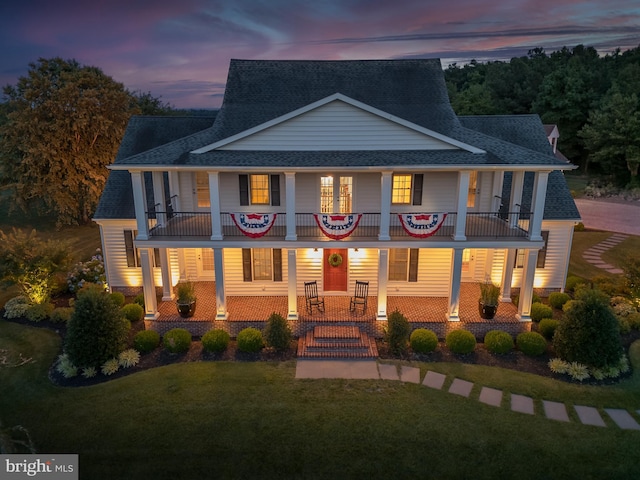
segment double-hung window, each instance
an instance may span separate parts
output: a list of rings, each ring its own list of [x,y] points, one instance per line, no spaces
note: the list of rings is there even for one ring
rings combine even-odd
[[[258,248],[242,249],[243,275],[244,282],[261,281],[269,281],[282,282],[282,249]]]
[[[389,250],[389,270],[388,277],[389,281],[417,282],[418,270],[418,261],[419,249],[397,248],[393,248]]]
[[[544,246],[539,250],[537,259],[536,268],[544,268],[546,262],[547,248],[549,235],[549,231],[542,231],[541,235],[544,241]],[[515,263],[514,268],[523,268],[525,260],[525,250],[518,249],[516,250]]]
[[[277,174],[241,174],[239,177],[239,183],[240,205],[265,205],[280,206],[280,176]]]
[[[127,263],[127,267],[141,267],[139,251],[136,247],[135,249],[134,240],[137,234],[137,230],[124,230],[124,234],[125,248]],[[160,258],[159,249],[154,247],[153,264],[154,267],[159,267],[161,263]]]
[[[392,181],[392,204],[397,205],[422,205],[423,174],[394,174]]]

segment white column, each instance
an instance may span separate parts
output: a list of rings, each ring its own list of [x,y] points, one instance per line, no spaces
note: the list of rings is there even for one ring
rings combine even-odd
[[[521,209],[524,178],[524,171],[512,171],[511,188],[509,206],[509,224],[511,228],[516,228],[518,225],[518,215]]]
[[[392,172],[386,171],[381,173],[381,194],[380,217],[380,225],[379,240],[383,241],[387,241],[391,240],[389,233],[390,225],[390,216],[392,192]]]
[[[538,251],[534,249],[529,249],[525,251],[525,257],[524,268],[523,268],[517,315],[520,321],[531,321],[531,307],[533,295],[533,290]]]
[[[140,248],[139,251],[142,274],[144,301],[145,319],[149,320],[153,320],[157,319],[159,315],[157,309],[157,302],[155,286],[152,263],[153,249],[151,248]]]
[[[457,213],[453,240],[458,241],[462,241],[466,240],[466,236],[465,232],[466,228],[467,204],[469,191],[470,171],[461,171],[458,173],[457,196],[457,203],[456,207]]]
[[[377,320],[387,320],[387,293],[388,277],[389,249],[379,249],[378,276],[378,292],[377,296],[378,300],[377,313]]]
[[[501,295],[500,302],[504,302],[511,303],[511,288],[513,273],[514,265],[515,261],[516,249],[506,249],[504,255],[504,262],[502,274],[501,287]]]
[[[164,225],[166,222],[166,214],[165,193],[163,172],[159,171],[152,171],[152,178],[153,188],[156,216],[156,220],[158,225]]]
[[[545,171],[535,172],[532,200],[532,213],[529,225],[529,239],[533,241],[538,241],[542,240],[541,233],[541,225],[544,213],[546,194],[549,172]]]
[[[130,171],[132,185],[135,213],[139,240],[148,240],[148,223],[146,217],[146,207],[147,209],[145,192],[144,175],[142,171]]]
[[[491,203],[492,207],[491,212],[498,212],[500,208],[503,186],[504,171],[496,171],[493,173],[492,188],[492,201]]]
[[[218,172],[208,172],[210,200],[210,207],[212,227],[212,231],[211,240],[222,240],[223,238],[221,226],[220,200],[219,189],[219,176]]]
[[[224,270],[223,249],[219,248],[213,248],[214,258],[215,281],[216,289],[216,320],[226,320],[228,316],[226,305],[226,298],[224,280]]]
[[[285,240],[289,241],[293,241],[297,240],[296,223],[296,204],[295,181],[295,172],[285,172],[285,184],[286,206],[286,235]]]
[[[174,298],[171,271],[171,264],[169,252],[168,248],[160,248],[159,253],[161,265],[160,264],[161,269],[163,289],[163,294],[162,301],[172,301]]]
[[[170,198],[172,205],[176,212],[180,212],[181,210],[180,192],[179,177],[179,173],[175,171],[169,171],[169,184]]]
[[[448,321],[460,321],[459,315],[460,297],[461,275],[463,252],[464,248],[454,248],[452,252],[451,270],[450,281],[449,298]]]
[[[296,249],[287,249],[288,261],[288,320],[298,320],[297,301],[297,253]]]

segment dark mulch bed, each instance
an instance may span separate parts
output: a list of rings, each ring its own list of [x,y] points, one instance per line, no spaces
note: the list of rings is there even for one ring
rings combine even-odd
[[[296,359],[297,342],[292,341],[290,349],[284,352],[276,352],[265,348],[259,353],[249,353],[238,351],[236,342],[232,340],[225,352],[218,354],[204,351],[201,342],[195,337],[188,352],[181,354],[170,353],[160,346],[153,351],[142,355],[139,364],[133,367],[121,370],[110,376],[105,376],[99,373],[95,377],[86,379],[80,375],[69,379],[65,378],[51,366],[49,377],[55,385],[72,387],[93,385],[149,369],[171,364],[206,361],[229,361],[246,362],[269,361],[284,361]],[[441,341],[436,351],[428,354],[415,354],[411,352],[398,356],[392,355],[383,341],[378,339],[377,344],[380,359],[411,360],[425,362],[463,363],[504,368],[537,375],[573,383],[598,385],[615,384],[622,378],[629,376],[631,372],[617,379],[608,379],[601,381],[591,379],[581,382],[573,381],[566,375],[553,374],[548,367],[548,361],[555,356],[551,345],[541,357],[530,357],[517,350],[501,355],[491,353],[479,342],[475,351],[467,355],[453,354]],[[66,325],[44,321],[35,323],[23,318],[9,320],[24,325],[51,329],[60,335],[63,341],[66,333]],[[634,331],[621,337],[626,352],[633,341],[640,339],[640,331]],[[144,328],[143,322],[135,322],[130,332],[130,345],[135,334]]]

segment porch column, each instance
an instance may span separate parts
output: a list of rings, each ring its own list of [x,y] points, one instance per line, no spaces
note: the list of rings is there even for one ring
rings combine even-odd
[[[297,301],[297,250],[295,249],[287,249],[288,269],[288,320],[298,320]]]
[[[454,248],[452,254],[449,297],[448,321],[460,321],[459,314],[460,298],[461,276],[463,252],[464,248]]]
[[[455,228],[454,233],[454,241],[462,241],[466,240],[466,233],[465,235],[466,226],[467,204],[469,191],[470,171],[461,171],[458,173],[457,196],[457,203],[456,207],[457,211]]]
[[[168,173],[169,183],[170,201],[173,208],[177,211],[181,211],[180,191],[179,180],[179,173],[175,171],[171,171]]]
[[[148,223],[146,217],[146,207],[147,209],[145,190],[144,173],[140,171],[130,171],[132,186],[135,212],[137,228],[137,237],[141,240],[148,240]]]
[[[501,295],[500,302],[504,302],[511,303],[511,288],[513,273],[514,265],[515,261],[516,249],[506,249],[504,253],[504,262],[502,274],[501,287]]]
[[[378,292],[377,296],[378,300],[377,313],[377,320],[387,320],[387,294],[389,254],[389,249],[379,249],[378,276]]]
[[[297,240],[296,223],[296,207],[295,180],[295,172],[285,172],[285,184],[286,206],[286,235],[285,240],[289,241],[293,241]]]
[[[210,199],[210,206],[212,230],[211,240],[222,240],[223,238],[221,227],[220,199],[219,190],[219,173],[210,171],[208,174]]]
[[[509,225],[512,229],[518,227],[519,213],[521,208],[524,177],[524,171],[513,171],[512,174],[509,207]]]
[[[140,248],[139,251],[142,274],[144,301],[145,319],[150,320],[154,320],[158,318],[157,303],[152,260],[153,252],[153,248]]]
[[[541,231],[541,225],[544,213],[546,194],[549,172],[545,171],[535,172],[532,200],[532,213],[529,225],[529,239],[533,241],[538,241],[542,240]]]
[[[491,212],[497,212],[500,210],[500,206],[502,202],[502,193],[503,187],[504,171],[496,171],[493,173],[492,188],[492,193]]]
[[[159,250],[160,258],[163,289],[163,294],[162,301],[170,301],[174,299],[172,284],[171,268],[171,264],[169,252],[168,248],[160,248]]]
[[[154,209],[156,212],[156,220],[158,225],[164,225],[166,222],[166,214],[165,193],[163,172],[159,171],[152,171],[152,177],[154,200]]]
[[[228,313],[226,307],[226,300],[224,280],[223,248],[213,248],[215,277],[216,293],[216,320],[226,320],[228,317]]]
[[[518,312],[517,316],[520,321],[531,321],[531,317],[530,317],[536,266],[537,261],[538,251],[534,249],[529,249],[525,251],[525,258],[518,305]]]
[[[382,241],[387,241],[391,240],[389,233],[390,225],[390,216],[392,192],[392,171],[385,171],[381,173],[381,194],[380,217],[380,229],[378,238]]]

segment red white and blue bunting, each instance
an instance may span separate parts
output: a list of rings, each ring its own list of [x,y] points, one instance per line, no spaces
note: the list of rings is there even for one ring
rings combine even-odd
[[[432,213],[430,214],[398,214],[403,228],[409,235],[418,238],[426,238],[435,234],[440,228],[442,226],[447,215],[446,213]]]
[[[328,237],[335,240],[339,240],[347,237],[352,234],[358,225],[363,214],[313,214],[317,224],[323,233]]]
[[[277,215],[276,213],[259,214],[257,213],[230,213],[231,217],[236,225],[244,235],[253,238],[258,238],[264,236],[270,230],[274,223]]]

